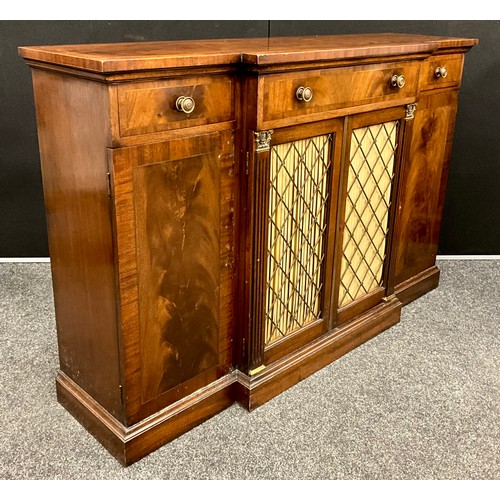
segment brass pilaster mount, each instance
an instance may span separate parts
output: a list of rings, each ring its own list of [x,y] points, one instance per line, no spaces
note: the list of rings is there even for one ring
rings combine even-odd
[[[267,130],[265,131],[260,131],[254,132],[255,138],[256,144],[257,142],[256,150],[257,152],[262,151],[266,151],[270,149],[270,144],[272,135],[274,131],[275,130]]]
[[[414,118],[414,114],[416,110],[417,104],[415,103],[410,104],[406,105],[406,111],[405,120],[415,119]]]
[[[382,298],[382,301],[386,303],[387,303],[397,298],[396,294],[392,294],[392,295],[385,297]]]

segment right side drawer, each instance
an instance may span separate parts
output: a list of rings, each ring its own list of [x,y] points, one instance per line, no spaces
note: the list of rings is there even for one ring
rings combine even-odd
[[[453,54],[449,55],[439,55],[433,56],[423,62],[420,74],[420,90],[429,90],[441,88],[459,86],[461,81],[464,57],[464,54]]]

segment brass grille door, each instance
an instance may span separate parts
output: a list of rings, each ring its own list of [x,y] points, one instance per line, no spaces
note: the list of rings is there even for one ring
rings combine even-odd
[[[249,321],[248,337],[243,345],[244,361],[250,375],[256,374],[266,366],[305,345],[329,330],[331,323],[332,285],[335,248],[335,224],[337,212],[344,119],[331,119],[320,123],[301,125],[274,130],[255,132],[254,155],[249,174],[251,203],[251,239],[247,241],[247,256],[252,259],[246,275],[251,299],[246,301]]]
[[[339,316],[342,321],[342,309],[361,312],[355,305],[367,300],[368,307],[381,300],[384,294],[385,280],[384,272],[387,258],[394,180],[396,172],[396,154],[398,147],[400,120],[390,120],[385,122],[352,127],[350,135],[350,147],[345,163],[344,179],[345,193],[344,197],[345,203],[343,214],[340,271],[338,298]]]
[[[268,220],[268,231],[265,336],[266,347],[321,318],[322,308],[322,292],[324,280],[323,273],[326,249],[325,242],[329,196],[329,183],[331,163],[332,134],[319,136],[278,145],[271,148],[270,161],[270,186]]]

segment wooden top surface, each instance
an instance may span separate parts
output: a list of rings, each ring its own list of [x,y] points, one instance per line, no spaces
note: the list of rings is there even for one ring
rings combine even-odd
[[[470,48],[478,43],[477,39],[445,37],[425,35],[385,34],[339,35],[296,37],[262,38],[145,42],[19,47],[19,54],[26,59],[102,73],[175,68],[190,66],[206,66],[244,63],[260,65],[387,56],[429,52],[445,48]]]

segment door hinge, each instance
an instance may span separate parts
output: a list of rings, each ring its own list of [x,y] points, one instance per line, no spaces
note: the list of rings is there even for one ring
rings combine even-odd
[[[121,405],[123,409],[124,406],[124,395],[123,386],[121,385],[119,385],[120,397]]]
[[[249,161],[250,153],[248,152],[246,152],[246,175],[250,174],[249,173]]]
[[[111,177],[110,172],[107,172],[107,185],[108,199],[111,199]]]

